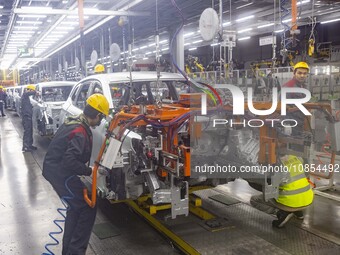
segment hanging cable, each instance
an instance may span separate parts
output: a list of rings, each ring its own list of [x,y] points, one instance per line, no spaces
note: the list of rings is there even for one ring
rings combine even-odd
[[[60,242],[58,240],[55,236],[61,234],[63,231],[61,224],[65,222],[66,217],[66,213],[70,208],[68,201],[74,199],[74,194],[70,189],[68,185],[69,180],[76,176],[74,175],[67,178],[64,184],[69,194],[69,196],[63,196],[61,197],[61,201],[64,207],[65,208],[58,208],[57,211],[62,217],[62,219],[57,219],[52,222],[58,227],[59,231],[54,231],[49,233],[50,238],[55,242],[45,244],[45,248],[48,252],[49,253],[44,253],[41,255],[55,255],[50,249],[50,247],[59,245]]]
[[[175,0],[171,0],[172,4],[177,10],[180,15],[182,21],[180,26],[176,31],[174,35],[171,40],[170,45],[170,56],[173,64],[176,68],[185,78],[188,82],[188,78],[189,79],[186,73],[182,70],[180,68],[177,64],[177,63],[173,55],[173,45],[174,41],[177,37],[178,34],[182,29],[184,25],[185,19],[183,14],[181,10],[177,5]]]
[[[157,107],[161,109],[162,103],[160,96],[160,82],[161,84],[160,77],[161,77],[160,70],[160,61],[159,42],[159,26],[158,21],[159,23],[158,10],[158,0],[156,0],[156,34],[155,38],[156,50],[156,70],[157,74],[156,91],[156,98],[155,102]]]
[[[314,15],[314,6],[315,0],[313,0],[312,7],[312,15],[313,16],[309,17],[311,21],[311,31],[308,42],[308,55],[311,56],[314,54],[314,50],[315,38],[314,30],[317,23],[316,21],[316,17]]]

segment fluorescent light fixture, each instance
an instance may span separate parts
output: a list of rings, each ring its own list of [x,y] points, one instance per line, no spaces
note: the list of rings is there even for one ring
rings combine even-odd
[[[254,15],[250,15],[242,18],[237,19],[236,22],[242,22],[249,19],[254,18]]]
[[[163,40],[158,43],[160,44],[164,44],[168,42],[168,40]]]
[[[252,28],[248,28],[246,29],[240,30],[236,33],[240,33],[238,34],[242,33],[247,32],[252,30]]]
[[[299,1],[298,0],[297,5],[299,5],[303,4],[308,3],[311,1],[309,0],[302,0],[304,1]]]
[[[273,31],[276,33],[280,33],[284,31],[284,29],[280,29],[280,30]]]
[[[63,21],[59,24],[66,25],[79,25],[79,22],[77,21]]]
[[[156,43],[152,43],[147,46],[150,47],[157,45],[156,44]]]
[[[43,57],[46,58],[47,58],[54,54],[62,49],[80,38],[80,35],[78,35],[74,37],[66,42],[62,45],[48,53],[48,54]],[[115,17],[114,15],[111,15],[103,19],[91,27],[87,29],[84,31],[84,35],[88,34],[89,33],[97,28],[102,25],[109,21]],[[120,9],[117,11],[126,11],[130,8],[140,3],[143,0],[135,0],[127,6]],[[29,66],[33,66],[40,62],[41,61],[38,61]]]
[[[340,21],[340,18],[339,18],[337,19],[336,19],[325,21],[320,22],[321,24],[325,24],[335,22]]]
[[[15,26],[12,28],[17,29],[25,29],[30,30],[30,29],[34,30],[40,28],[36,26]]]
[[[266,24],[262,25],[256,27],[258,28],[262,28],[272,26],[275,24],[273,23],[267,23],[269,24]]]
[[[209,46],[213,46],[212,47],[219,45],[221,43],[214,43]]]
[[[0,8],[1,9],[3,9],[5,7],[1,5]]]
[[[21,24],[42,24],[42,21],[33,21],[19,20],[21,21],[16,21],[16,23]]]
[[[75,29],[75,27],[69,26],[65,27],[67,26],[63,27],[65,26],[59,26],[61,27],[57,27],[54,29],[61,30],[71,30]]]
[[[48,15],[34,14],[35,15],[31,14],[19,14],[17,15],[21,18],[46,18],[47,16]]]
[[[131,51],[133,52],[139,50],[139,48],[136,48]]]
[[[152,52],[146,52],[145,55],[153,54],[152,53]]]
[[[195,34],[194,33],[194,32],[190,32],[185,34],[182,36],[187,37]]]
[[[225,26],[230,25],[232,23],[230,22],[226,22],[221,25]]]
[[[146,44],[145,46],[141,46],[140,49],[144,49],[148,47]]]
[[[246,37],[238,38],[238,42],[239,41],[247,40],[251,38],[249,35],[248,37]]]
[[[13,31],[12,32],[12,33],[17,34],[32,34],[36,32],[37,31],[28,31],[16,30],[18,31],[15,30]]]
[[[238,7],[236,7],[236,9],[240,9],[248,6],[253,4],[253,2],[250,3],[246,4],[245,4]]]
[[[32,11],[38,10],[41,11],[45,11],[52,10],[52,7],[47,7],[39,6],[41,7],[31,6],[22,6],[21,9]]]
[[[184,46],[190,45],[192,43],[185,43]]]
[[[144,57],[143,60],[148,60],[148,57]]]
[[[197,49],[198,48],[191,48],[187,50],[192,51],[193,51]]]
[[[27,39],[31,39],[31,35],[26,36],[28,35],[26,35],[18,34],[14,34],[8,39],[13,40],[18,40]]]
[[[53,31],[50,33],[51,35],[54,34],[52,35],[59,34],[57,35],[62,34],[66,34],[70,32],[68,31]]]
[[[162,50],[162,51],[166,51],[170,49],[168,47],[163,49]]]
[[[204,41],[202,40],[196,40],[198,41],[194,41],[193,44],[199,43]]]

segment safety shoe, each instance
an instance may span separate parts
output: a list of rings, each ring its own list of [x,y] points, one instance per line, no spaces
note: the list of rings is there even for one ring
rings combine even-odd
[[[278,220],[274,220],[272,223],[273,228],[274,227],[281,228],[285,226],[285,225],[294,215],[293,213],[287,212],[280,210],[277,214]]]
[[[32,145],[32,146],[29,147],[29,149],[33,150],[37,150],[37,147]]]
[[[22,152],[30,152],[33,150],[27,147],[23,147],[25,148],[22,148]]]
[[[294,216],[298,219],[303,220],[304,219],[304,215],[302,211],[296,211],[295,213],[294,211]]]

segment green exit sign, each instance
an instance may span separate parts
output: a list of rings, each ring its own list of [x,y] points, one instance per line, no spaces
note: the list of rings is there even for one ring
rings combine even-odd
[[[18,57],[34,57],[34,48],[28,47],[18,47],[17,50]]]

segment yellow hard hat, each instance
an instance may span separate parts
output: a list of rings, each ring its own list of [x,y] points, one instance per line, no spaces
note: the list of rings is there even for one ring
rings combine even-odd
[[[294,69],[294,71],[299,68],[307,69],[309,71],[310,70],[309,65],[305,62],[297,62],[299,63],[295,64]]]
[[[94,94],[93,94],[88,98],[86,102],[93,108],[107,116],[109,113],[109,103],[105,96],[101,94],[97,93],[96,93]]]
[[[7,91],[6,88],[3,88],[3,91],[6,92]]]
[[[97,64],[94,69],[94,72],[97,73],[101,73],[105,72],[105,68],[104,65],[100,64]]]
[[[31,84],[27,86],[26,89],[34,90],[34,92],[36,88],[35,85],[34,85]]]
[[[0,86],[0,89],[3,89],[3,86]]]

